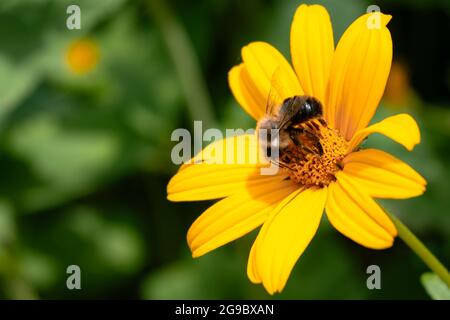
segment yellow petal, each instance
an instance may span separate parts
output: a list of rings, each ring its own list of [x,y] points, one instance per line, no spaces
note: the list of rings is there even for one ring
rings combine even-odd
[[[267,96],[263,96],[250,78],[244,64],[243,63],[234,67],[229,71],[228,77],[229,85],[234,96],[237,101],[247,113],[251,116],[256,120],[258,120],[264,116],[267,100]]]
[[[356,132],[350,141],[348,151],[350,152],[356,148],[369,134],[375,133],[379,133],[384,135],[401,144],[410,151],[420,142],[420,131],[416,122],[409,114],[400,114],[398,115],[392,116],[370,126]]]
[[[181,167],[177,174],[172,177],[167,187],[168,199],[172,201],[192,201],[222,198],[238,192],[250,186],[254,186],[264,184],[277,182],[283,180],[285,176],[277,175],[261,175],[261,169],[268,166],[267,161],[261,161],[258,152],[257,136],[251,134],[231,137],[210,144],[197,155]]]
[[[338,44],[332,62],[326,105],[330,113],[331,125],[338,129],[346,139],[350,140],[354,133],[367,126],[376,110],[385,88],[389,73],[392,59],[392,42],[390,33],[386,26],[392,16],[376,13],[370,13],[360,17],[345,31]],[[375,19],[379,18],[379,28],[368,27],[368,23]]]
[[[256,248],[255,250],[256,245],[256,241],[255,241],[252,246],[250,252],[248,260],[247,269],[247,275],[250,281],[256,284],[258,284],[262,282],[261,278],[258,273],[256,267],[256,258],[255,254]]]
[[[282,291],[295,264],[310,242],[317,230],[321,219],[327,196],[327,188],[317,190],[309,189],[295,192],[282,201],[270,216],[261,229],[254,246],[253,272],[249,274],[250,279],[256,282],[261,280],[267,291],[271,294]]]
[[[268,215],[278,203],[292,192],[299,188],[290,181],[276,182],[250,187],[239,193],[231,196],[218,202],[205,211],[192,225],[188,232],[187,238],[194,257],[200,256],[246,234],[262,224],[266,219]]]
[[[267,166],[268,162],[261,151],[261,148],[259,144],[259,139],[257,134],[253,129],[252,133],[231,136],[211,143],[204,148],[195,156],[180,167],[181,170],[193,164],[198,164],[202,163],[207,164],[235,164],[246,165]]]
[[[426,183],[425,179],[407,164],[389,154],[379,150],[373,149],[367,149],[349,154],[344,160],[344,173],[348,176],[368,194],[373,197],[378,198],[384,198],[403,199],[417,196],[423,194]]]
[[[394,237],[397,233],[395,227],[390,219],[372,198],[359,189],[352,179],[343,172],[339,172],[336,176],[338,181],[329,185],[329,194],[326,206],[326,210],[328,219],[333,226],[345,236],[366,247],[374,249],[383,249],[392,246]]]
[[[216,199],[226,197],[241,191],[249,187],[268,184],[277,183],[285,178],[282,176],[267,176],[261,175],[259,168],[234,165],[216,165],[200,164],[191,166],[178,172],[169,182],[167,190],[168,194],[167,198],[171,201],[195,201]]]
[[[325,98],[325,92],[328,81],[334,49],[334,43],[332,27],[327,10],[321,5],[309,5],[302,4],[296,11],[292,24],[290,38],[292,62],[300,82],[300,84],[306,94],[316,97],[323,103]],[[328,113],[325,106],[324,114],[326,119]]]
[[[264,42],[254,42],[242,48],[242,57],[247,71],[252,81],[259,91],[260,96],[264,97],[264,101],[268,101],[269,94],[276,93],[275,97],[277,98],[275,102],[279,104],[286,98],[296,95],[302,95],[303,93],[295,73],[290,65],[280,52],[269,44]],[[264,104],[264,112],[266,105]]]

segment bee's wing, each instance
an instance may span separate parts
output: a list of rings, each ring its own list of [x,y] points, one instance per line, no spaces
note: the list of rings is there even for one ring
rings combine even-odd
[[[281,84],[279,80],[280,78],[279,74],[280,72],[280,67],[277,67],[273,73],[271,79],[270,87],[269,89],[269,93],[266,104],[266,114],[268,115],[272,115],[278,110],[276,110],[281,104],[283,100],[282,99],[281,95],[283,91],[282,85]]]
[[[274,115],[275,111],[276,111],[277,107],[280,103],[279,101],[281,100],[278,95],[277,91],[273,88],[272,83],[271,86],[269,90],[269,93],[266,104],[266,115]]]

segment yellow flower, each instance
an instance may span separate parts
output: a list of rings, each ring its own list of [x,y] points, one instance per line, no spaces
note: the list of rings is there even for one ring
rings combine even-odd
[[[75,41],[70,44],[65,55],[65,60],[67,65],[72,72],[79,75],[85,74],[95,68],[98,63],[99,57],[99,52],[97,44],[93,41],[88,39],[81,39]]]
[[[168,199],[172,201],[191,201],[223,198],[208,209],[195,221],[188,232],[187,240],[195,258],[244,235],[262,225],[249,256],[247,274],[253,283],[262,283],[269,293],[280,292],[284,287],[293,267],[317,231],[324,209],[331,224],[344,235],[367,248],[380,249],[391,247],[397,232],[395,226],[373,198],[385,198],[402,199],[417,196],[424,192],[426,181],[408,165],[383,151],[372,149],[359,150],[360,143],[371,133],[380,133],[403,145],[410,151],[420,140],[420,132],[414,119],[403,113],[368,126],[382,96],[389,73],[392,57],[392,41],[387,25],[392,16],[376,13],[363,15],[353,22],[343,35],[335,50],[330,19],[325,7],[317,5],[302,5],[297,9],[291,28],[291,54],[294,69],[275,48],[265,42],[253,42],[242,49],[243,63],[232,68],[229,74],[229,83],[236,100],[257,121],[265,116],[267,98],[274,76],[279,86],[281,99],[298,95],[310,95],[322,101],[325,124],[321,129],[322,136],[320,140],[324,153],[322,157],[298,163],[294,172],[280,169],[276,176],[262,175],[260,169],[268,166],[267,162],[235,161],[233,165],[223,161],[229,154],[239,149],[246,159],[257,152],[257,136],[250,134],[227,138],[209,145],[189,163],[184,164],[168,184]],[[378,27],[371,27],[374,19],[380,18]]]

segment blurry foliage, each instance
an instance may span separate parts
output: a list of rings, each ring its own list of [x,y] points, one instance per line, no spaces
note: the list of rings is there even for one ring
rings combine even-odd
[[[1,161],[17,168],[2,173],[8,183],[1,186],[2,194],[13,199],[24,211],[36,211],[60,204],[69,199],[91,192],[103,184],[125,174],[137,166],[156,171],[161,170],[169,162],[156,160],[168,160],[169,149],[166,138],[175,127],[175,110],[179,109],[178,88],[161,49],[153,44],[158,44],[154,30],[145,32],[138,28],[135,11],[123,7],[120,19],[116,19],[96,30],[91,36],[100,48],[101,61],[94,73],[81,77],[70,73],[64,62],[64,53],[74,36],[59,26],[60,33],[50,33],[49,45],[43,45],[35,61],[36,69],[42,70],[41,81],[34,84],[38,89],[23,98],[22,102],[2,117],[3,126],[1,139],[2,155]],[[100,13],[92,16],[100,18]]]
[[[211,203],[171,203],[166,200],[166,183],[177,168],[170,162],[170,134],[174,128],[192,126],[180,84],[160,31],[152,20],[146,1],[105,0],[99,1],[1,0],[0,8],[0,298],[139,298],[154,299],[239,298],[270,299],[261,286],[251,285],[246,276],[247,255],[256,232],[199,259],[192,259],[184,239],[190,223]],[[228,89],[227,71],[240,61],[240,48],[250,41],[261,40],[272,42],[289,58],[289,29],[293,13],[300,1],[223,1],[168,1],[174,15],[185,28],[199,59],[220,128],[249,128],[255,124],[237,105]],[[347,240],[323,221],[318,234],[299,261],[284,292],[273,299],[354,298],[428,298],[418,279],[427,268],[398,240],[390,251],[370,251]],[[407,105],[395,106],[384,103],[373,121],[394,113],[407,112],[416,116],[422,131],[422,142],[411,154],[382,136],[373,135],[365,145],[384,149],[407,161],[428,179],[428,188],[424,197],[403,201],[383,201],[384,205],[400,216],[447,265],[450,260],[449,227],[450,154],[448,150],[450,134],[450,96],[427,103],[420,99],[427,94],[413,84],[410,89],[417,95]],[[99,63],[93,71],[85,75],[72,74],[63,59],[72,41],[88,37],[97,44],[100,54]],[[336,42],[351,21],[364,11],[367,3],[355,0],[331,1],[304,1],[324,4],[331,14]],[[407,19],[402,12],[449,10],[448,1],[415,1],[380,2],[381,10],[390,11],[399,25]],[[66,267],[72,264],[80,265],[82,274],[82,291],[66,290]],[[382,268],[382,290],[369,291],[366,287],[366,267],[375,263]],[[79,4],[82,11],[82,29],[69,31],[65,26],[68,4]],[[394,44],[395,54],[405,58],[422,49],[433,59],[440,47],[408,49]],[[421,70],[417,64],[409,64],[413,77],[420,71],[438,80],[436,73],[448,70]],[[405,37],[406,28],[399,34],[391,27],[394,39]]]

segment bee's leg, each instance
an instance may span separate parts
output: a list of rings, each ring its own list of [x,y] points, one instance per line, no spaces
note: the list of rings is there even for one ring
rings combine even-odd
[[[294,171],[289,165],[282,161],[277,160],[273,160],[272,158],[271,163],[273,163],[275,165],[279,166],[278,167],[292,171]]]
[[[315,119],[313,120],[305,123],[305,127],[304,131],[306,136],[307,135],[308,139],[311,143],[311,147],[309,147],[314,149],[314,153],[320,156],[323,155],[323,148],[320,142],[321,138],[322,140],[322,135],[320,131],[320,123],[315,121],[321,119]]]
[[[300,128],[298,129],[294,129],[290,130],[290,137],[294,144],[299,148],[303,150],[307,153],[316,154],[320,156],[324,153],[319,139],[316,134],[307,128]]]

